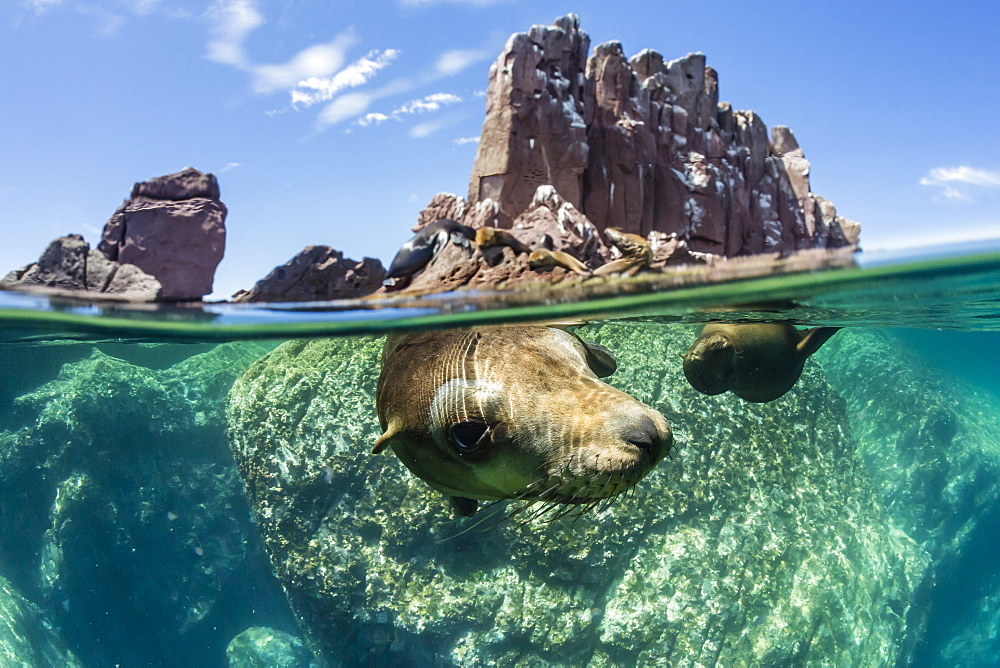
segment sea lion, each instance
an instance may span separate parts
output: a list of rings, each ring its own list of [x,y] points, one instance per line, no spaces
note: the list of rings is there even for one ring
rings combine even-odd
[[[761,403],[777,399],[793,387],[800,376],[807,357],[818,350],[839,328],[828,326],[799,331],[789,323],[712,323],[703,327],[698,338],[683,357],[684,374],[693,388],[705,394],[712,395],[720,394],[728,390],[747,401]]]
[[[475,230],[450,219],[441,219],[424,227],[413,237],[403,245],[394,257],[387,272],[383,285],[390,288],[397,288],[405,287],[413,276],[434,259],[450,240],[460,244],[466,244],[475,238]]]
[[[389,335],[385,344],[376,395],[377,411],[383,431],[372,452],[379,453],[389,446],[413,473],[450,498],[461,515],[475,514],[479,500],[513,499],[529,503],[544,502],[543,513],[560,504],[574,504],[580,513],[633,487],[672,448],[673,436],[662,414],[598,379],[613,373],[617,366],[610,352],[561,329],[542,326],[508,326]]]
[[[621,257],[605,264],[595,270],[594,274],[599,276],[617,274],[632,276],[650,265],[653,255],[651,245],[647,239],[639,235],[625,232],[617,228],[609,228],[605,230],[605,235],[608,239],[621,253]]]
[[[517,254],[531,252],[527,246],[508,231],[488,226],[484,226],[475,230],[475,242],[482,249],[499,246],[505,246],[509,247]]]
[[[544,248],[536,248],[529,254],[529,266],[533,269],[540,269],[558,266],[579,274],[586,275],[590,275],[590,271],[583,262],[566,252]]]

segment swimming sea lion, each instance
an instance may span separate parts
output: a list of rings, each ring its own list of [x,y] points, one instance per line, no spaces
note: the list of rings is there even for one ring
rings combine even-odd
[[[566,252],[544,248],[536,248],[529,254],[529,266],[533,269],[538,269],[558,266],[579,274],[586,275],[590,275],[590,271],[583,262]]]
[[[621,257],[605,264],[594,271],[595,275],[623,274],[627,276],[633,276],[651,263],[653,255],[651,245],[647,239],[639,235],[625,232],[617,228],[609,228],[605,230],[605,235],[608,239],[621,253]]]
[[[590,344],[563,330],[544,326],[510,326],[389,335],[384,348],[376,398],[378,416],[384,432],[372,450],[377,453],[390,446],[409,470],[451,499],[461,515],[475,514],[478,500],[510,499],[545,503],[543,513],[557,504],[577,504],[580,513],[633,487],[673,446],[672,432],[662,414],[598,379],[614,372],[616,364],[608,349]]]
[[[712,395],[720,394],[728,390],[747,401],[761,403],[777,399],[793,387],[800,376],[807,357],[818,350],[839,328],[835,327],[822,327],[801,331],[786,323],[712,323],[703,327],[698,338],[683,357],[684,373],[692,387],[705,394]]]
[[[392,288],[400,288],[409,283],[410,278],[426,266],[446,245],[451,240],[457,243],[467,243],[475,238],[475,230],[450,219],[441,219],[424,227],[413,237],[403,245],[394,257],[387,272],[383,285]]]

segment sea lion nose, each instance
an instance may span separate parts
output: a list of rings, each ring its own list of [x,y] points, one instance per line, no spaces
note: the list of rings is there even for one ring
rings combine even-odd
[[[651,456],[655,458],[655,451],[661,439],[660,435],[654,422],[647,416],[643,416],[634,427],[625,433],[625,441],[637,447]]]

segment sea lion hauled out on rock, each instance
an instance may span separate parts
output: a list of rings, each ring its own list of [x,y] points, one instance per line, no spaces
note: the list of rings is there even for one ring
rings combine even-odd
[[[384,432],[374,447],[376,454],[390,446],[404,464],[433,488],[451,497],[457,510],[465,516],[476,513],[478,500],[510,499],[557,504],[575,504],[581,512],[634,486],[672,448],[673,440],[669,425],[660,413],[598,379],[617,369],[610,352],[563,330],[544,326],[513,326],[410,333],[389,336],[384,347],[376,398],[379,419]]]
[[[720,394],[728,390],[747,401],[761,403],[777,399],[793,387],[799,378],[807,357],[817,351],[839,328],[835,327],[822,327],[806,330],[798,330],[789,323],[712,323],[703,327],[698,338],[683,357],[684,373],[692,387],[700,392],[710,395]]]
[[[476,237],[475,230],[450,219],[441,219],[426,226],[403,245],[393,258],[382,284],[389,288],[401,288],[408,284],[413,275],[421,270],[436,257],[449,241],[467,244]]]

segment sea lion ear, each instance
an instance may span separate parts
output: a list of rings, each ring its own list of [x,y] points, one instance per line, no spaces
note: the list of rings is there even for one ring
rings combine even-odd
[[[611,351],[602,345],[596,343],[580,340],[586,350],[586,360],[588,365],[598,378],[603,378],[612,375],[617,369],[617,363]]]
[[[801,332],[801,337],[797,347],[797,352],[804,357],[808,357],[814,353],[841,328],[837,327],[818,327]]]
[[[463,497],[449,496],[449,500],[454,510],[462,517],[471,517],[478,511],[478,501],[476,500]]]

